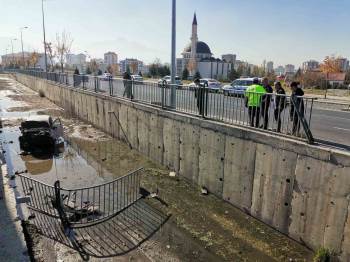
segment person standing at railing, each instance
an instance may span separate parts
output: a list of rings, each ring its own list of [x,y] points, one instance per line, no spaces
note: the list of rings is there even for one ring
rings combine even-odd
[[[292,90],[292,94],[290,98],[291,99],[290,118],[293,123],[292,131],[292,135],[296,135],[299,133],[300,127],[300,123],[301,119],[299,119],[304,117],[304,103],[303,99],[304,91],[299,87],[299,83],[295,82],[292,82],[290,86]]]
[[[207,83],[201,84],[199,78],[198,78],[194,80],[194,82],[196,86],[195,92],[195,96],[197,100],[197,107],[200,115],[204,117],[205,116],[207,115],[208,97],[208,88]]]
[[[268,128],[269,116],[269,110],[272,96],[273,90],[269,83],[269,81],[267,77],[264,77],[262,80],[262,85],[264,88],[266,92],[267,93],[263,96],[261,106],[261,114],[263,118],[263,128],[266,129]]]
[[[124,72],[123,77],[124,90],[123,97],[126,95],[126,97],[132,99],[132,87],[131,76],[128,72]]]
[[[277,123],[277,132],[281,132],[281,115],[286,106],[286,100],[285,91],[279,81],[277,81],[274,86],[275,88],[276,95],[275,98],[275,103],[274,116],[275,120]]]
[[[250,126],[254,127],[254,126],[258,128],[259,127],[260,115],[260,110],[262,102],[262,98],[266,92],[264,88],[264,87],[259,84],[259,79],[255,78],[252,85],[247,88],[245,94],[245,106],[248,107],[248,112],[249,116]]]

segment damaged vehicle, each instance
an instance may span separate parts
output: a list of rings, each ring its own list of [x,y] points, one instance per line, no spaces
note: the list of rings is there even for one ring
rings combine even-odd
[[[51,116],[47,115],[34,115],[29,117],[21,123],[20,130],[22,135],[19,138],[20,146],[21,150],[28,152],[33,152],[42,151],[53,152],[60,148],[64,147],[63,131],[63,127],[61,122],[59,118],[53,120]]]

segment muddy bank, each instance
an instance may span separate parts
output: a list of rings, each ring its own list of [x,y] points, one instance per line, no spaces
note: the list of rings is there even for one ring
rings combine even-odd
[[[107,181],[125,174],[140,167],[145,167],[145,173],[142,178],[142,185],[156,197],[146,201],[150,206],[155,207],[171,217],[158,232],[135,250],[127,254],[107,261],[311,261],[312,254],[309,250],[260,222],[245,214],[239,210],[211,195],[202,195],[199,189],[181,178],[169,176],[169,170],[156,164],[134,151],[123,143],[65,113],[65,111],[23,86],[11,83],[7,89],[0,80],[1,92],[8,92],[6,98],[8,102],[0,105],[5,105],[5,114],[14,113],[6,118],[6,126],[2,136],[5,141],[15,141],[18,134],[18,124],[20,119],[30,112],[37,114],[49,114],[62,119],[65,129],[67,144],[65,155],[61,158],[53,158],[45,162],[50,171],[39,171],[35,176],[52,184],[57,174],[60,179],[68,185],[95,183],[99,181]],[[33,248],[34,257],[39,261],[50,261],[55,260],[74,261],[82,259],[78,252],[63,244],[51,239],[37,228],[30,222],[28,229]],[[15,166],[19,170],[28,169],[28,163],[39,161],[30,155],[26,158],[18,157],[19,150],[14,144],[11,148]],[[41,160],[40,168],[44,168],[43,160]],[[31,174],[35,173],[32,168]],[[20,106],[15,103],[20,102]]]

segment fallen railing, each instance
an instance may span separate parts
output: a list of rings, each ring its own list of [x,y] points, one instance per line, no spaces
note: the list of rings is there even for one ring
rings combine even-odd
[[[67,229],[89,226],[100,223],[115,216],[135,203],[142,198],[140,191],[140,179],[143,172],[143,167],[124,176],[103,184],[95,186],[72,189],[68,189],[62,188],[59,181],[55,182],[54,186],[49,185],[21,174],[18,175],[21,181],[24,196],[28,198],[27,206],[31,209],[56,218],[60,219],[64,228]]]

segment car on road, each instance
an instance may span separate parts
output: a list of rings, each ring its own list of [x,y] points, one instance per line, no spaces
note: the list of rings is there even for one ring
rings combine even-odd
[[[241,78],[233,81],[230,85],[226,85],[222,87],[222,92],[223,90],[224,95],[231,96],[229,95],[238,96],[244,96],[246,90],[249,86],[253,84],[253,82],[254,78]]]
[[[200,79],[200,85],[205,87],[209,89],[209,91],[214,92],[220,92],[222,84],[218,81],[214,79],[204,78],[205,79]],[[189,83],[189,89],[192,90],[196,88],[196,85],[193,81],[190,85]]]
[[[143,77],[139,75],[131,75],[131,79],[136,82],[138,83],[142,83],[143,81]]]
[[[108,80],[112,79],[112,75],[109,73],[104,73],[101,77],[100,75],[101,80],[106,81],[110,81]]]
[[[166,76],[158,80],[158,84],[159,86],[163,86],[164,84],[169,85],[171,84],[171,76]],[[177,86],[177,88],[182,88],[182,84],[183,85],[181,80],[180,77],[176,76],[175,79],[175,83]]]
[[[32,115],[22,122],[20,127],[21,135],[19,138],[20,146],[22,150],[27,152],[44,151],[54,151],[56,147],[64,145],[63,132],[63,127],[61,122],[59,118],[53,120],[51,116],[45,115]]]

